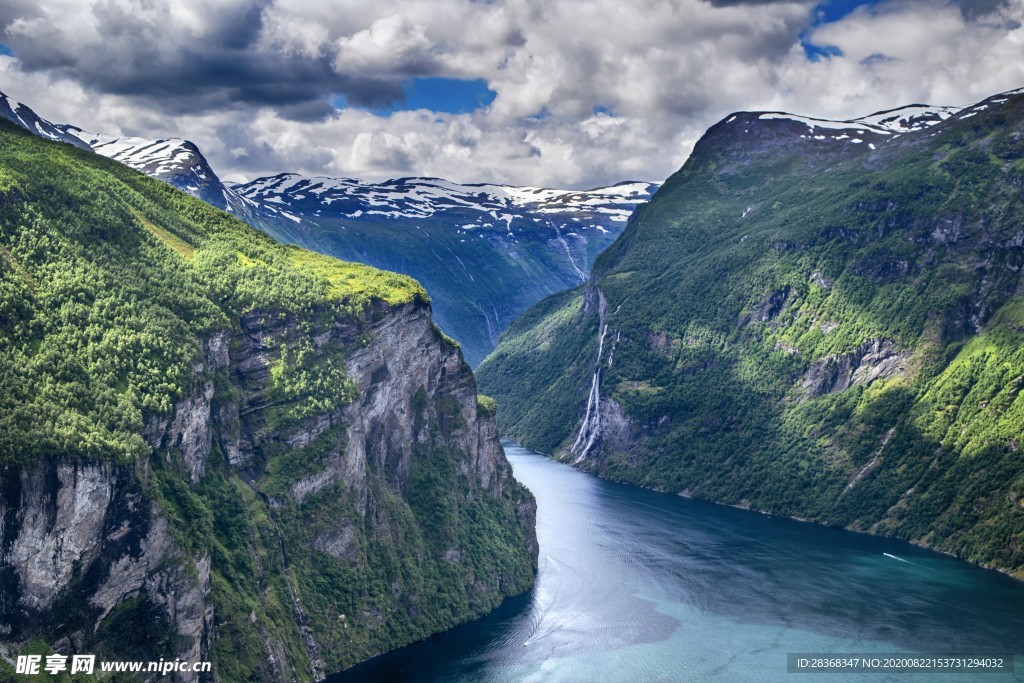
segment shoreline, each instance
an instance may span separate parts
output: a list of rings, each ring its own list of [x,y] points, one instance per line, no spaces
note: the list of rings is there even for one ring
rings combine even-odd
[[[1024,570],[1017,574],[1010,570],[971,560],[913,539],[845,527],[805,518],[737,504],[732,504],[692,495],[688,489],[674,493],[667,490],[644,486],[632,482],[605,477],[597,473],[575,467],[572,463],[549,454],[529,448],[506,436],[499,436],[501,441],[514,444],[572,468],[582,473],[590,474],[600,479],[666,495],[671,495],[714,505],[728,507],[769,516],[783,518],[802,523],[815,525],[878,538],[892,539],[908,543],[916,547],[943,555],[985,570],[996,572],[1024,585]]]

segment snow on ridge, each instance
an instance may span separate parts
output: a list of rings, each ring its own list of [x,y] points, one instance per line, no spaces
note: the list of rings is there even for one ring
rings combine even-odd
[[[185,139],[175,138],[152,139],[128,136],[114,136],[106,134],[89,132],[73,126],[64,126],[63,131],[85,143],[96,153],[120,162],[130,167],[159,175],[191,168],[199,177],[203,178],[202,174],[195,169],[198,164],[197,149]]]
[[[768,112],[760,115],[759,120],[790,120],[805,124],[812,131],[816,129],[848,131],[852,129],[861,132],[870,131],[882,135],[892,134],[889,130],[857,121],[839,121],[814,118],[780,112]]]
[[[195,145],[186,140],[178,138],[163,138],[155,139],[127,136],[118,136],[90,132],[69,124],[56,124],[39,116],[28,106],[0,92],[0,115],[11,120],[40,137],[70,144],[114,160],[145,174],[165,180],[193,194],[205,191],[204,187],[212,183],[215,187],[218,180]],[[228,194],[223,199],[229,204]]]
[[[3,97],[6,104],[12,115],[16,117],[23,127],[30,129],[29,125],[19,113],[19,109],[26,106],[4,94]],[[45,135],[45,137],[52,137],[49,135]]]
[[[59,126],[39,116],[28,106],[0,92],[0,116],[9,120],[13,123],[38,136],[50,140],[69,143],[79,147],[86,147],[83,143],[70,136]]]
[[[854,131],[861,136],[868,132],[883,136],[919,131],[938,124],[963,111],[961,107],[914,104],[890,110],[883,111],[859,118],[847,120],[820,119],[781,112],[767,112],[759,115],[759,120],[790,120],[805,124],[813,134],[813,139],[849,140],[855,144],[864,140],[853,136],[849,132]],[[837,136],[820,134],[818,130],[825,131],[841,131],[845,134]]]
[[[254,200],[280,205],[311,198],[322,208],[344,199],[341,211],[348,217],[367,215],[412,218],[425,218],[442,211],[455,210],[475,211],[487,214],[509,226],[512,218],[522,218],[521,213],[530,211],[548,213],[585,211],[614,216],[613,220],[625,220],[638,202],[647,200],[658,185],[640,181],[627,181],[616,185],[588,190],[570,190],[485,183],[462,184],[437,178],[421,177],[396,178],[377,183],[348,178],[309,177],[291,173],[257,179],[235,187],[240,194]]]
[[[604,195],[622,197],[637,194],[652,194],[653,190],[657,188],[658,183],[643,181],[628,181],[611,186],[596,188],[586,191],[587,194],[594,195]]]
[[[942,122],[961,111],[960,107],[913,104],[893,110],[882,111],[851,121],[885,129],[893,133],[911,132],[924,129]]]

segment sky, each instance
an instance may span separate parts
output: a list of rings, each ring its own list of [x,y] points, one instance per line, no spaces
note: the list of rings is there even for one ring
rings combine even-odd
[[[662,180],[680,167],[705,129],[736,110],[778,110],[826,118],[848,119],[910,103],[964,105],[1024,85],[1024,0],[626,0],[370,0],[0,0],[0,90],[54,122],[72,123],[93,132],[151,137],[184,137],[197,143],[221,178],[238,181],[285,172],[376,180],[413,175],[436,176],[459,182],[491,182],[586,189],[627,180]]]

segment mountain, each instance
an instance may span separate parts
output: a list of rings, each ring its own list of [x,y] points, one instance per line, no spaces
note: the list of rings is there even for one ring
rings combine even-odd
[[[426,292],[411,278],[289,247],[191,196],[94,153],[34,137],[5,121],[0,122],[0,506],[0,679],[13,678],[13,654],[89,653],[103,660],[213,661],[213,677],[174,673],[175,681],[308,681],[481,615],[532,584],[536,563],[533,498],[514,478],[497,439],[493,401],[477,394],[473,375],[457,347],[434,325]]]
[[[0,91],[0,116],[14,124],[36,135],[52,140],[66,143],[82,149],[91,149],[88,145],[76,136],[68,133],[59,126],[39,117],[33,110],[26,105],[14,100]]]
[[[913,106],[842,123],[774,112],[741,112],[709,128],[687,161],[630,220],[625,232],[598,258],[587,284],[546,299],[516,320],[478,371],[479,385],[499,402],[499,427],[505,435],[603,476],[666,491],[874,533],[898,536],[1024,577],[1024,469],[1019,452],[1024,431],[1024,281],[1024,89],[961,109]]]
[[[122,136],[118,137],[88,132],[70,125],[60,125],[60,130],[86,144],[93,152],[120,162],[147,175],[164,181],[220,209],[226,209],[238,203],[238,199],[221,182],[195,144],[186,140],[172,138],[151,140],[144,138]]]
[[[0,116],[41,137],[70,144],[116,160],[136,170],[164,181],[220,209],[225,209],[239,201],[222,183],[194,143],[180,139],[150,139],[124,136],[120,137],[88,132],[69,124],[54,124],[38,116],[31,108],[0,93]]]
[[[501,331],[524,309],[548,295],[577,285],[584,281],[595,258],[622,230],[636,205],[649,199],[657,185],[631,182],[585,191],[480,184],[462,185],[432,178],[402,178],[381,183],[283,174],[230,188],[249,204],[239,209],[249,211],[246,220],[281,241],[295,243],[326,254],[412,275],[423,283],[433,300],[439,325],[461,343],[467,360],[476,365],[494,346]]]
[[[194,144],[185,140],[118,137],[86,132],[74,126],[47,122],[26,106],[0,94],[0,116],[40,136],[89,149],[170,184],[233,214],[277,238],[326,254],[408,274],[422,282],[434,301],[434,315],[441,326],[461,343],[466,358],[475,366],[494,348],[499,334],[518,314],[545,296],[583,283],[596,256],[620,234],[635,206],[648,200],[658,185],[634,181],[585,191],[479,184],[461,185],[434,178],[404,178],[377,183],[341,178],[307,177],[286,173],[241,184],[223,184]]]

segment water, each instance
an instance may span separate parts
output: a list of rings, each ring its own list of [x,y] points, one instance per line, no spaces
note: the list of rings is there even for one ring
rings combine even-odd
[[[1015,673],[897,674],[787,674],[787,653],[1024,653],[1024,583],[899,541],[876,538],[608,483],[510,443],[505,446],[517,478],[532,490],[538,501],[539,572],[535,589],[506,603],[488,617],[370,661],[329,679],[330,683],[361,681],[623,681],[813,682],[936,681],[1024,682],[1024,656],[1015,656]]]

